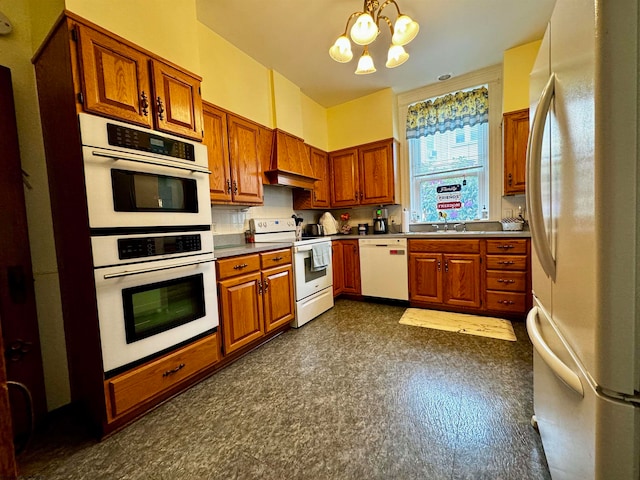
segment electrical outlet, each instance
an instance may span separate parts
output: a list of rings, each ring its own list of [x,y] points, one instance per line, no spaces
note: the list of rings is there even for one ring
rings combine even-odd
[[[503,209],[503,218],[512,218],[513,216],[513,209]]]
[[[217,226],[215,222],[213,222],[212,225],[212,233],[217,233]]]

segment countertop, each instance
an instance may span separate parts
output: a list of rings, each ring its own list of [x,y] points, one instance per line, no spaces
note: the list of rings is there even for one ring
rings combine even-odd
[[[471,238],[475,239],[490,238],[530,238],[530,231],[478,231],[456,232],[452,231],[444,232],[417,232],[403,233],[361,235],[353,234],[344,235],[340,234],[327,237],[333,240],[359,239],[372,238],[397,238],[420,239],[431,239],[448,238],[464,239]],[[279,242],[277,243],[250,243],[239,245],[227,245],[219,247],[214,247],[214,254],[216,259],[219,259],[241,255],[251,254],[285,248],[290,248],[293,244],[290,242]]]

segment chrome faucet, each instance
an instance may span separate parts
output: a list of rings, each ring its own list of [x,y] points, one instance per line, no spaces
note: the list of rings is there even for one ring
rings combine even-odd
[[[462,222],[454,225],[454,230],[458,232],[460,231],[465,232],[467,231],[466,226],[466,222]],[[459,231],[458,227],[462,227],[461,231],[460,229]]]

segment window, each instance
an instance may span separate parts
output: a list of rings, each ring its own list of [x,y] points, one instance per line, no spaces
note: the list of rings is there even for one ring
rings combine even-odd
[[[409,106],[407,117],[407,139],[409,156],[412,223],[437,222],[443,214],[451,221],[467,221],[481,218],[482,210],[488,207],[488,162],[489,152],[488,90],[486,84],[436,97]]]

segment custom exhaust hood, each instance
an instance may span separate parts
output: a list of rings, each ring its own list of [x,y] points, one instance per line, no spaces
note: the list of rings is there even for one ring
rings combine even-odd
[[[279,129],[274,129],[270,163],[269,168],[265,169],[264,173],[270,184],[301,188],[306,189],[313,189],[315,181],[319,179],[314,174],[310,159],[309,150],[302,139],[288,133]]]

